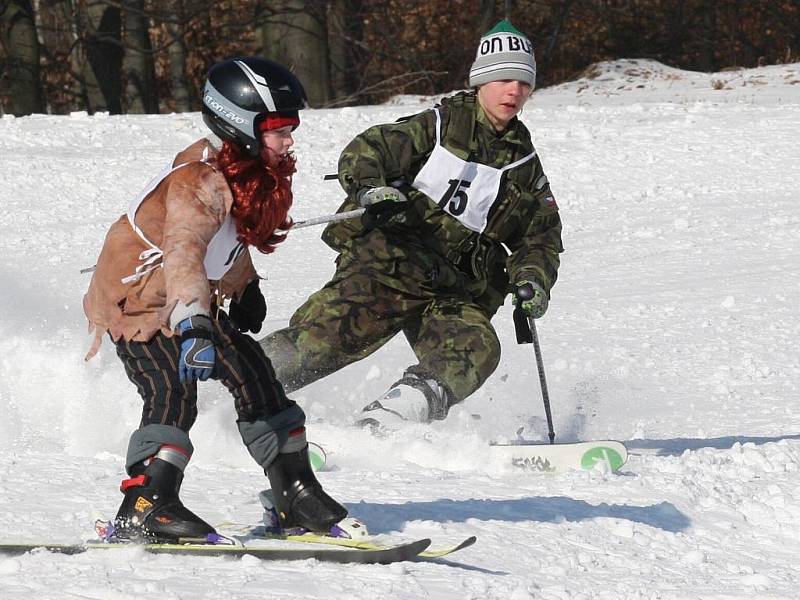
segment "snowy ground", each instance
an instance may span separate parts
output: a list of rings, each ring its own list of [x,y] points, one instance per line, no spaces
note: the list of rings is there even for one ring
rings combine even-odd
[[[310,436],[330,450],[329,470],[319,475],[328,490],[377,533],[451,541],[477,534],[478,544],[444,561],[383,566],[355,566],[142,555],[138,550],[67,557],[39,552],[0,560],[0,598],[193,599],[467,598],[508,600],[798,598],[800,546],[800,366],[798,304],[800,293],[800,64],[715,74],[686,73],[641,60],[603,64],[590,77],[536,93],[524,114],[562,210],[566,251],[549,313],[538,323],[559,441],[618,438],[634,453],[620,475],[576,471],[558,476],[522,474],[485,460],[484,447],[490,439],[547,439],[532,350],[515,346],[509,305],[494,320],[505,347],[502,362],[491,380],[444,421],[379,441],[346,425],[352,412],[381,393],[413,358],[400,338],[376,355],[296,394],[309,416]],[[130,197],[182,147],[205,133],[199,115],[109,116],[0,118],[0,379],[0,537],[7,541],[77,541],[91,536],[91,511],[115,512],[127,438],[138,422],[139,400],[108,343],[90,364],[81,361],[89,342],[80,303],[89,278],[78,271],[93,264],[107,227],[123,211]],[[202,385],[200,418],[192,436],[197,450],[184,485],[184,501],[210,522],[259,520],[257,494],[266,481],[240,444],[229,397],[217,383]],[[296,220],[334,212],[340,201],[339,187],[321,176],[335,171],[338,152],[353,135],[369,126],[425,108],[429,100],[405,96],[386,106],[305,111],[297,137]],[[299,229],[270,257],[257,256],[269,305],[267,329],[282,327],[298,304],[331,275],[333,254],[318,240],[319,228]]]

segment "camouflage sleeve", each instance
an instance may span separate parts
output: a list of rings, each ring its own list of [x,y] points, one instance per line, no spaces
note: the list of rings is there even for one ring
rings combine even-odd
[[[429,110],[394,123],[373,126],[355,137],[345,148],[340,157],[338,168],[339,182],[348,196],[337,211],[341,212],[359,208],[354,196],[360,189],[390,184],[399,180],[411,183],[435,144],[435,117],[433,111]],[[338,253],[344,251],[350,243],[363,233],[361,221],[356,219],[328,223],[322,234],[322,240]]]
[[[526,224],[518,237],[509,240],[507,244],[511,252],[507,262],[509,276],[512,283],[522,280],[535,280],[548,292],[556,282],[560,260],[559,255],[563,250],[561,235],[562,227],[556,202],[538,156],[536,158],[530,188],[521,192],[522,205],[530,207],[529,213],[522,222]]]
[[[432,109],[397,122],[374,126],[361,133],[346,146],[340,157],[338,167],[339,181],[344,190],[351,197],[362,188],[389,185],[399,180],[409,184],[413,180],[422,163],[432,150],[435,144],[435,117]]]

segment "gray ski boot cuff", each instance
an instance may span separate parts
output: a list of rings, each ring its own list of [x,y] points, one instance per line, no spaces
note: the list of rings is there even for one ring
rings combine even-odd
[[[186,451],[190,456],[194,450],[188,434],[177,427],[159,424],[149,424],[133,432],[129,442],[126,460],[126,470],[130,476],[131,467],[157,454],[162,445],[174,445]]]
[[[448,385],[440,381],[428,373],[409,369],[404,374],[402,378],[394,383],[391,387],[399,385],[407,385],[422,392],[429,405],[429,421],[446,419],[450,406],[455,403],[453,394]]]
[[[305,434],[289,436],[291,432],[304,427],[305,419],[305,414],[298,405],[293,403],[291,406],[271,417],[250,422],[239,422],[238,427],[243,441],[254,460],[265,469],[270,466],[279,453],[288,453],[300,451],[306,444]]]

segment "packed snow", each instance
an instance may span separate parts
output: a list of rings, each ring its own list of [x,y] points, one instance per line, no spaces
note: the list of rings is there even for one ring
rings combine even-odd
[[[632,454],[618,475],[600,469],[549,475],[521,472],[486,458],[490,440],[548,440],[532,346],[516,346],[509,301],[493,320],[504,346],[500,366],[483,388],[451,411],[448,419],[379,439],[349,425],[354,412],[383,392],[414,358],[402,336],[371,357],[294,394],[308,415],[309,437],[328,449],[329,463],[319,477],[327,490],[382,538],[432,537],[435,546],[477,535],[477,544],[443,560],[376,566],[146,555],[136,548],[66,557],[39,550],[17,557],[0,556],[0,598],[7,599],[384,599],[791,599],[800,590],[800,366],[798,306],[800,290],[800,64],[709,74],[680,71],[647,60],[601,63],[576,81],[537,91],[521,117],[531,131],[561,209],[566,250],[548,314],[538,322],[558,442],[618,438]],[[118,489],[128,437],[138,423],[141,402],[108,341],[93,362],[82,362],[90,340],[80,304],[89,276],[108,226],[124,211],[130,198],[184,146],[207,133],[198,114],[119,116],[77,114],[0,119],[0,274],[0,541],[75,542],[91,538],[93,514],[113,515],[121,499]],[[200,416],[191,436],[197,449],[181,493],[186,504],[210,522],[258,523],[262,515],[257,496],[267,480],[241,446],[230,397],[220,383],[201,384]],[[296,220],[334,213],[343,196],[336,182],[326,182],[344,145],[364,128],[424,109],[435,99],[403,96],[381,106],[303,111],[295,145],[299,160],[293,216]],[[270,310],[264,332],[284,326],[295,308],[332,275],[334,253],[319,240],[320,226],[297,230],[271,256],[255,255]]]

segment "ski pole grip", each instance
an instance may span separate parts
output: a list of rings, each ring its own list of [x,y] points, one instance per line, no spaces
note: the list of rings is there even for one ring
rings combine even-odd
[[[527,316],[520,306],[516,306],[513,312],[513,318],[516,336],[518,344],[526,344],[533,343],[533,336],[528,321]]]

